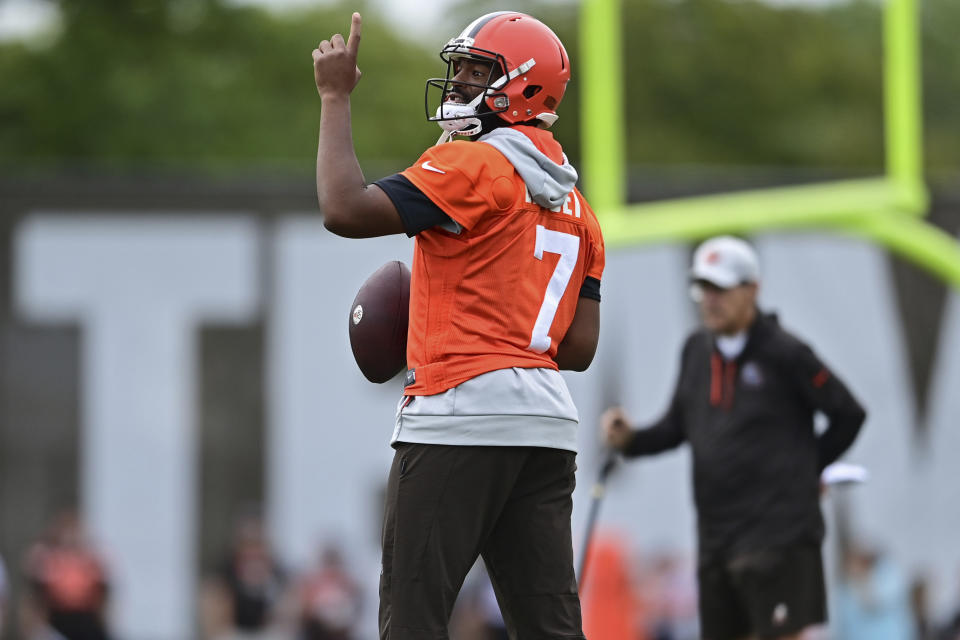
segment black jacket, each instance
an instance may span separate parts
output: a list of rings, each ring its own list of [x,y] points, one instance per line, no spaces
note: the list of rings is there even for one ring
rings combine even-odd
[[[683,348],[680,375],[668,412],[653,426],[637,431],[624,453],[628,456],[652,454],[689,442],[692,450],[695,499],[701,555],[714,552],[735,553],[806,542],[820,544],[825,530],[819,504],[819,472],[852,445],[866,414],[842,382],[826,368],[808,346],[781,328],[775,315],[758,314],[742,353],[735,360],[725,361],[716,349],[713,335],[704,329],[690,335]],[[818,410],[826,415],[830,424],[820,436],[815,433],[814,415]]]

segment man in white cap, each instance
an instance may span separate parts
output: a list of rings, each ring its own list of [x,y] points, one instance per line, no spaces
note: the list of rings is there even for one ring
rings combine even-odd
[[[605,443],[629,457],[654,454],[689,442],[692,449],[695,503],[698,517],[698,573],[701,628],[703,640],[799,639],[806,628],[826,621],[825,590],[820,549],[825,529],[819,505],[819,473],[852,445],[866,414],[841,381],[819,359],[807,345],[780,327],[775,315],[762,313],[756,305],[760,269],[754,249],[742,239],[725,236],[706,241],[695,251],[691,273],[693,299],[698,303],[704,327],[690,334],[683,348],[680,374],[670,406],[662,418],[646,428],[634,429],[621,408],[610,408],[601,419]],[[818,435],[814,427],[814,413],[823,412],[830,424]]]

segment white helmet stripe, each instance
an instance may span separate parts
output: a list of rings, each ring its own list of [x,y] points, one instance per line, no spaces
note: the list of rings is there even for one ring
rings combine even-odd
[[[487,92],[489,94],[493,93],[492,90],[501,88],[509,81],[528,71],[535,66],[535,59],[532,58],[527,61],[505,75],[501,76],[491,84]]]

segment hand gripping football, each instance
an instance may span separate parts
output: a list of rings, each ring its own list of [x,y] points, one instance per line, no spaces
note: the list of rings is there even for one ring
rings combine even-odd
[[[354,357],[361,371],[368,380],[375,383],[384,383],[406,368],[406,352],[409,306],[409,298],[411,273],[405,264],[399,261],[391,261],[381,267],[366,280],[359,290],[350,310],[349,325],[349,337]]]

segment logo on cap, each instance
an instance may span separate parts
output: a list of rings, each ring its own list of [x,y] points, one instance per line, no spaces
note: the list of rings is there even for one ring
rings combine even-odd
[[[756,363],[752,361],[745,364],[742,370],[742,377],[744,384],[750,387],[759,387],[763,385],[764,379],[763,375],[759,367]]]

